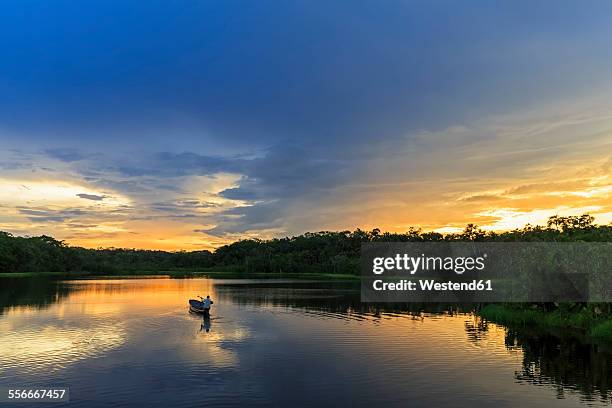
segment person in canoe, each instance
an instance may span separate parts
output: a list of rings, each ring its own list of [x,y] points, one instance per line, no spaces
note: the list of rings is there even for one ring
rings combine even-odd
[[[204,300],[204,298],[200,298],[202,299],[202,304],[205,317],[206,316],[210,316],[210,312],[211,306],[213,303],[213,301],[211,300],[209,295],[208,294]]]

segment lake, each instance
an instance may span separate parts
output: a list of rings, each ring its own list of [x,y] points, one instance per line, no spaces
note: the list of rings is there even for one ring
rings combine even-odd
[[[236,406],[458,406],[534,407],[607,406],[612,404],[612,355],[609,350],[581,343],[579,339],[533,330],[516,330],[486,322],[469,313],[459,313],[444,306],[422,308],[412,305],[379,308],[359,303],[359,283],[342,281],[173,279],[55,280],[36,278],[0,279],[0,386],[70,386],[70,402],[51,405],[77,407],[120,406],[171,407]],[[214,302],[210,322],[188,312],[187,299],[210,294]]]

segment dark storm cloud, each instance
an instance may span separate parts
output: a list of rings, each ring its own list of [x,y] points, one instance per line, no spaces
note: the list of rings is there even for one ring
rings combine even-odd
[[[162,190],[181,192],[180,185],[171,181],[177,178],[197,175],[215,177],[219,173],[241,174],[237,187],[233,187],[220,192],[220,196],[227,199],[254,202],[253,206],[243,209],[252,214],[244,221],[258,224],[257,217],[263,217],[264,210],[259,211],[260,201],[296,199],[305,194],[332,188],[350,179],[350,175],[355,173],[356,159],[345,155],[341,156],[319,146],[305,145],[287,142],[277,144],[261,151],[259,157],[247,158],[242,156],[226,157],[213,157],[190,152],[175,153],[163,152],[135,156],[105,157],[101,160],[84,159],[75,164],[74,170],[85,178],[88,182],[103,188],[111,188],[128,194],[152,192]],[[148,208],[168,213],[190,209],[215,208],[218,204],[196,199],[184,199],[150,203]],[[99,195],[81,193],[76,195],[84,199],[100,201],[104,199],[105,195]],[[79,153],[79,157],[88,157],[86,153]],[[261,208],[271,208],[267,205]]]
[[[240,186],[227,189],[219,194],[225,198],[237,200],[260,200],[285,198],[302,194],[306,192],[334,187],[348,178],[350,165],[355,165],[352,161],[335,157],[324,150],[316,147],[306,147],[293,144],[279,144],[267,150],[265,156],[241,162],[241,166],[243,177],[239,182]]]
[[[202,230],[209,234],[217,236],[221,236],[234,233],[242,233],[248,231],[276,229],[282,226],[284,207],[283,203],[276,201],[271,202],[261,203],[256,205],[232,208],[226,211],[217,218],[218,224],[216,227]]]
[[[228,199],[250,201],[252,205],[233,208],[222,213],[218,226],[209,231],[213,234],[221,234],[223,230],[228,233],[236,233],[261,229],[272,229],[281,227],[284,212],[291,202],[299,201],[306,195],[321,195],[350,180],[350,176],[356,173],[359,161],[330,156],[324,149],[288,144],[290,145],[277,145],[267,151],[265,156],[247,161],[243,165],[243,177],[239,182],[239,186],[227,189],[221,192],[221,196]]]

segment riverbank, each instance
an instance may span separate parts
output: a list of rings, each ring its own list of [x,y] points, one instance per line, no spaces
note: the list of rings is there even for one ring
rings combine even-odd
[[[595,307],[584,307],[579,310],[570,311],[562,309],[550,311],[545,311],[537,308],[533,305],[509,305],[491,304],[486,306],[478,312],[480,316],[492,322],[506,326],[523,327],[536,326],[541,329],[560,330],[570,330],[574,333],[583,335],[588,341],[612,344],[612,318],[599,316]]]

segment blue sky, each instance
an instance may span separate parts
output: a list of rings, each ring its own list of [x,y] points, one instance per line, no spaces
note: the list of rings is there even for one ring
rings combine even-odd
[[[608,2],[530,1],[495,2],[485,1],[183,1],[179,2],[141,1],[15,1],[4,3],[0,24],[0,180],[0,226],[17,234],[50,233],[84,245],[111,244],[176,248],[216,244],[244,236],[273,236],[313,230],[373,227],[400,230],[410,225],[450,230],[472,220],[491,228],[505,228],[524,221],[540,222],[548,213],[591,211],[609,220],[610,86],[612,82],[612,4]],[[532,185],[529,198],[512,192]],[[17,198],[21,184],[31,192]],[[565,182],[552,192],[544,187]],[[56,189],[61,199],[43,192]]]

